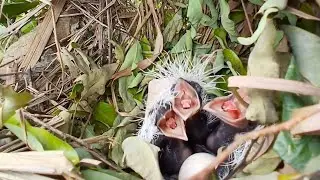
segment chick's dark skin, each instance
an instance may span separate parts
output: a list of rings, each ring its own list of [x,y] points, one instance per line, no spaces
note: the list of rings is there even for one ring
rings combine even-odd
[[[182,164],[191,154],[192,156],[192,151],[188,144],[185,141],[173,138],[166,137],[164,136],[160,136],[155,144],[159,147],[160,147],[160,151],[158,155],[160,169],[162,174],[169,176],[171,175],[178,174]]]

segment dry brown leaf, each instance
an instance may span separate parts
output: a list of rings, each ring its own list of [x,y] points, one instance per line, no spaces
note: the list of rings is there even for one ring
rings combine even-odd
[[[5,64],[12,61],[17,60],[24,57],[27,53],[32,41],[35,37],[37,28],[34,29],[34,30],[22,36],[7,49],[4,55],[2,63],[0,65]]]
[[[18,172],[6,171],[0,171],[0,179],[7,180],[54,180],[54,179],[47,177],[31,173]]]
[[[310,20],[320,21],[320,18],[313,16],[301,11],[291,7],[287,7],[287,10],[291,13],[298,16],[299,17]]]
[[[277,47],[276,51],[279,52],[289,52],[288,40],[287,40],[286,36],[284,36]]]
[[[64,38],[70,35],[71,33],[70,29],[71,25],[71,17],[62,17],[64,18],[59,18],[56,24],[56,26],[57,36],[59,41]],[[56,43],[55,42],[54,38],[53,34],[52,34],[48,42],[48,44]],[[66,13],[61,13],[64,14]]]
[[[90,159],[86,158],[84,160],[83,158],[80,162],[81,165],[92,166],[98,166],[102,164],[102,162],[94,159]]]
[[[230,10],[231,11],[235,9],[240,5],[241,1],[229,0],[228,2]]]
[[[31,152],[8,153],[0,153],[0,171],[6,171],[25,172],[42,174],[55,175],[61,175],[67,172],[71,172],[74,168],[72,164],[65,156],[63,151],[54,151],[36,152],[31,151]]]
[[[38,61],[39,60],[42,53],[53,31],[53,27],[51,11],[48,11],[44,19],[40,25],[39,24],[39,29],[37,30],[37,34],[35,38],[33,40],[28,50],[28,53],[22,62],[19,69],[27,67],[33,67]],[[57,17],[59,16],[66,2],[66,0],[56,0],[58,1],[54,1],[52,6],[50,7],[54,8],[55,19],[57,22],[58,18]]]
[[[148,4],[152,13],[155,26],[156,27],[157,35],[155,42],[155,47],[153,53],[153,55],[151,59],[146,59],[141,61],[137,64],[137,68],[141,70],[143,70],[150,66],[156,59],[159,56],[163,49],[163,36],[161,32],[161,31],[157,14],[155,11],[155,6],[154,8],[153,0],[148,0]],[[113,81],[121,77],[127,76],[131,75],[132,69],[128,68],[116,73],[112,76]]]
[[[252,146],[250,150],[248,155],[247,156],[246,161],[250,163],[253,160],[255,160],[264,154],[269,149],[275,138],[276,137],[272,134],[267,136],[258,138],[258,139]]]
[[[276,78],[256,77],[250,76],[252,77],[246,76],[233,76],[228,78],[228,87],[250,88],[280,91],[294,93],[305,95],[318,96],[320,96],[320,88],[313,86],[313,85],[297,81],[281,79]]]
[[[296,125],[290,132],[294,135],[320,135],[320,125],[319,120],[320,116],[320,112],[312,115],[302,122]]]

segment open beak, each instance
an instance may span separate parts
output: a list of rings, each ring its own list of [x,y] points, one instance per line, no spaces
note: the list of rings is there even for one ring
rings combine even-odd
[[[174,138],[181,139],[185,141],[188,141],[188,137],[187,137],[184,123],[183,119],[177,114],[172,110],[168,110],[160,120],[159,118],[157,125],[161,131],[165,136]]]
[[[203,107],[203,109],[211,113],[219,118],[223,121],[235,127],[241,128],[245,128],[247,126],[248,122],[245,118],[246,108],[238,102],[238,101],[233,95],[229,95],[229,96],[218,97],[212,100]],[[246,94],[242,91],[238,91],[241,97],[247,102],[248,102],[248,98]]]
[[[190,117],[200,110],[200,100],[197,92],[196,91],[189,83],[182,79],[180,79],[177,83],[175,87],[174,91],[179,93],[178,94],[174,99],[172,105],[173,103],[173,111],[176,113],[185,121]]]

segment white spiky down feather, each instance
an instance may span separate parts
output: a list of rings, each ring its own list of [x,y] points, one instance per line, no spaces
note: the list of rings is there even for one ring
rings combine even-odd
[[[162,80],[166,80],[167,86],[163,87],[161,92],[157,94],[153,102],[154,103],[149,104],[150,107],[145,109],[145,116],[140,127],[137,135],[144,140],[151,143],[154,143],[158,136],[162,134],[156,125],[156,112],[164,106],[174,98],[176,94],[171,88],[181,78],[185,80],[194,82],[199,84],[203,88],[204,92],[207,92],[216,89],[217,80],[223,76],[215,75],[211,75],[214,69],[208,69],[207,66],[210,61],[209,60],[212,56],[206,59],[199,58],[195,56],[194,58],[190,58],[187,53],[182,55],[180,54],[176,56],[168,56],[161,61],[161,64],[155,64],[155,70],[151,71],[145,72],[145,75],[153,77],[155,79]],[[252,141],[248,141],[238,147],[229,157],[226,163],[222,164],[219,169],[218,174],[219,179],[225,179],[233,169],[237,167],[244,159],[246,154],[250,148]],[[218,118],[210,113],[206,113],[209,120],[209,123],[216,120]],[[200,96],[204,105],[208,100],[205,93]],[[150,113],[151,109],[153,111]]]
[[[157,110],[162,107],[169,102],[176,96],[176,92],[172,91],[171,87],[181,78],[187,81],[191,81],[199,84],[203,89],[206,92],[216,89],[216,80],[222,76],[211,75],[213,70],[207,67],[209,62],[210,62],[210,58],[200,58],[195,55],[192,59],[189,55],[189,53],[183,53],[178,55],[167,55],[166,58],[162,59],[161,64],[155,64],[155,70],[151,71],[145,72],[145,75],[161,80],[166,80],[167,83],[165,87],[162,87],[162,91],[158,93],[153,103],[149,104],[149,109],[147,106],[145,113],[145,117],[141,126],[138,132],[138,136],[145,140],[145,141],[153,143],[158,136],[162,134],[156,125],[156,119],[155,119]],[[207,101],[205,93],[200,95],[200,98],[202,98],[202,103]],[[154,110],[154,111],[150,113],[150,110]]]

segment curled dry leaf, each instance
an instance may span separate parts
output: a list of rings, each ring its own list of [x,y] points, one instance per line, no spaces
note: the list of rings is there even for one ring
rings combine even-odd
[[[149,144],[145,142],[141,139],[135,136],[131,137],[129,137],[123,141],[122,146],[122,148],[124,152],[124,158],[125,164],[143,177],[144,179],[149,180],[162,180],[163,178],[161,173],[160,170],[158,162],[158,153],[160,149],[156,146]]]
[[[275,54],[274,45],[276,34],[276,29],[272,19],[269,19],[264,29],[255,46],[249,56],[248,65],[248,76],[267,77],[274,78],[278,78],[280,73],[280,67],[279,63],[276,58]],[[273,101],[273,92],[269,91],[253,89],[248,89],[248,95],[250,100],[250,104],[246,112],[246,119],[253,121],[258,121],[263,124],[268,123],[273,123],[278,121],[278,115],[274,106]]]

